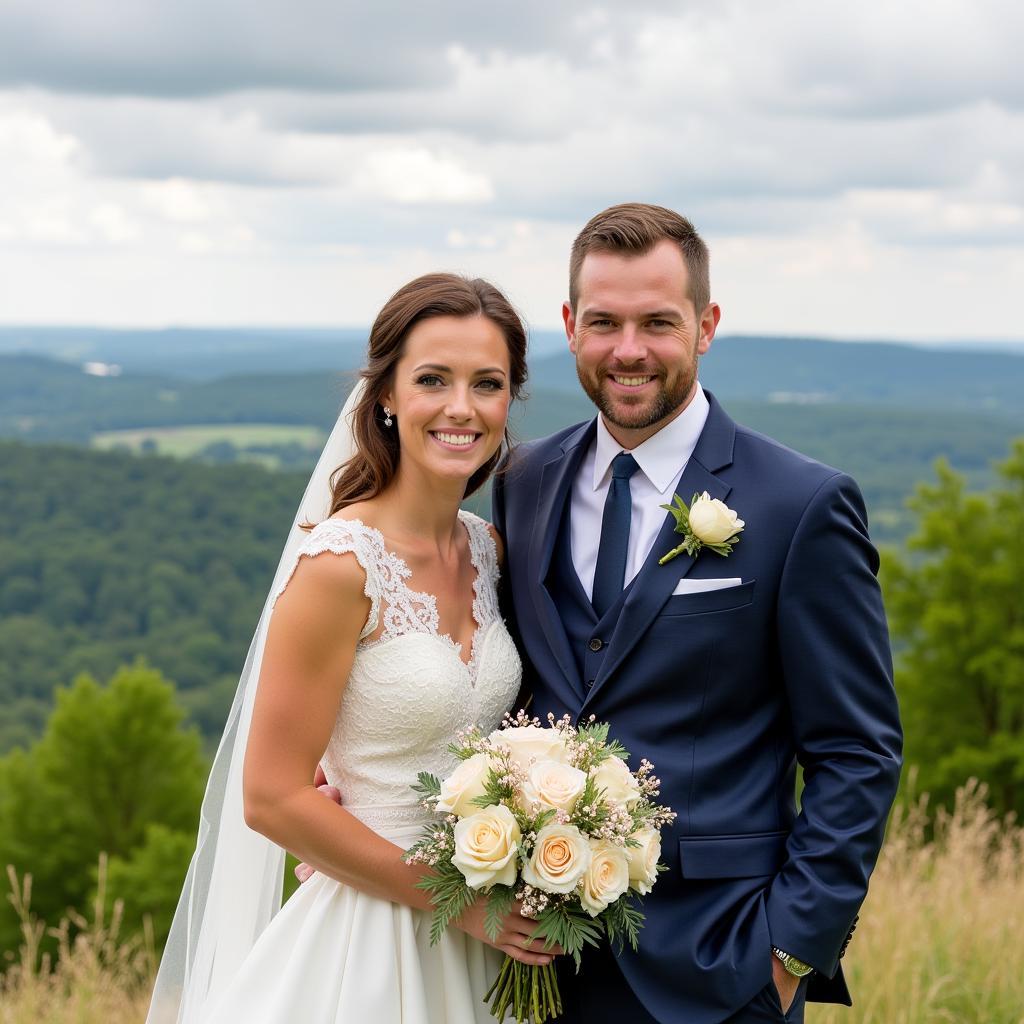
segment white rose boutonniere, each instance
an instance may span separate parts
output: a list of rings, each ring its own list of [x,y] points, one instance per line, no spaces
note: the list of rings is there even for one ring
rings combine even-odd
[[[704,547],[723,557],[729,555],[745,525],[735,512],[718,499],[712,499],[706,491],[700,495],[694,494],[689,507],[678,495],[674,495],[672,504],[660,506],[672,513],[676,520],[675,532],[682,534],[684,538],[683,542],[660,559],[659,564],[663,565],[683,552],[693,557]]]

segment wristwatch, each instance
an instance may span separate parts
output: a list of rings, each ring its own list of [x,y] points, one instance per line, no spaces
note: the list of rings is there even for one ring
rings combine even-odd
[[[787,972],[796,977],[800,978],[805,976],[813,971],[813,967],[807,964],[779,948],[772,946],[772,952],[782,964]]]

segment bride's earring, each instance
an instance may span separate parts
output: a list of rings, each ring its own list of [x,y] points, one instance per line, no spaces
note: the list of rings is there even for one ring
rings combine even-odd
[[[385,426],[389,428],[393,426],[393,420],[391,411],[388,406],[384,406],[383,411],[385,415],[385,421],[384,419]]]

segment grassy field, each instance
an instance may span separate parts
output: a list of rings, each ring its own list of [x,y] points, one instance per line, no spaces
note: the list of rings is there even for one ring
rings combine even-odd
[[[154,427],[100,432],[92,436],[92,446],[100,449],[127,448],[135,452],[143,451],[144,442],[151,441],[158,453],[188,459],[214,443],[227,442],[240,449],[256,446],[280,446],[294,444],[318,453],[324,441],[323,433],[317,427],[304,425],[260,424],[198,424],[172,427]]]
[[[1024,1024],[1024,944],[1019,937],[1024,914],[1024,828],[996,820],[984,805],[978,787],[969,785],[961,792],[955,812],[929,818],[925,802],[895,817],[855,936],[844,962],[856,1004],[853,1008],[809,1006],[806,1024]],[[144,938],[125,942],[118,937],[117,919],[107,922],[96,908],[88,921],[78,919],[79,935],[72,941],[67,920],[58,927],[62,949],[54,964],[41,964],[37,951],[43,925],[31,919],[22,881],[15,886],[16,904],[22,907],[24,945],[0,983],[0,1024],[141,1024],[145,1017],[154,958]]]

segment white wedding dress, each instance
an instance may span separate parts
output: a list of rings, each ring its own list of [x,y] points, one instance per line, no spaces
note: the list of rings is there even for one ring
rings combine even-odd
[[[275,598],[283,591],[300,559],[328,552],[353,553],[366,573],[365,591],[371,605],[322,765],[329,783],[341,789],[346,810],[398,846],[408,849],[429,817],[410,788],[422,770],[444,779],[458,762],[446,749],[458,731],[476,725],[487,732],[498,726],[517,695],[521,676],[520,658],[499,614],[496,590],[498,571],[495,544],[483,519],[461,511],[476,574],[473,609],[476,628],[468,663],[461,658],[461,646],[440,632],[435,597],[409,589],[410,569],[386,545],[380,532],[355,520],[329,519],[311,530]],[[299,887],[261,935],[240,969],[203,1015],[201,1024],[456,1024],[493,1022],[483,996],[499,971],[503,955],[452,927],[435,947],[429,941],[430,914],[367,895],[319,873]]]

